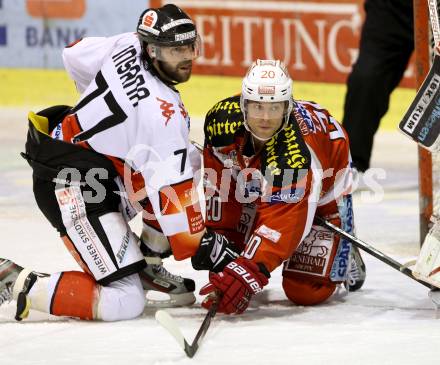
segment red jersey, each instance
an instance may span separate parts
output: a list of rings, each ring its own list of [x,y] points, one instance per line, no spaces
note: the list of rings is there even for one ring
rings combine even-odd
[[[315,214],[328,217],[338,215],[337,200],[350,190],[352,180],[348,139],[345,131],[327,110],[312,102],[296,101],[286,127],[266,143],[260,152],[255,153],[251,141],[250,135],[242,125],[243,119],[239,104],[239,95],[218,102],[207,114],[204,127],[205,135],[204,161],[207,203],[206,214],[206,226],[224,234],[244,250],[241,255],[256,262],[261,262],[271,271],[287,260],[310,231]]]

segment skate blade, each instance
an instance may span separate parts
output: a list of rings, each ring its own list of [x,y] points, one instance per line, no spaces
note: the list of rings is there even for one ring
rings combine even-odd
[[[149,298],[148,295],[150,292],[154,292],[155,295],[159,294],[155,291],[147,291],[146,307],[151,308],[167,308],[176,307],[189,306],[195,303],[196,299],[192,292],[179,294],[170,294],[160,293],[162,297],[167,296],[167,299],[163,299]]]

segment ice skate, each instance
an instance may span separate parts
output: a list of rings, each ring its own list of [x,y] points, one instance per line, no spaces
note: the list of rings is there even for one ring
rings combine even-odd
[[[17,278],[19,274],[23,269],[22,267],[9,260],[0,258],[0,306],[7,302],[11,302],[13,295],[13,288]]]
[[[142,284],[145,291],[157,291],[168,295],[170,299],[164,300],[149,299],[147,295],[147,306],[152,307],[165,307],[188,306],[195,302],[194,289],[195,291],[195,284],[192,279],[186,278],[173,274],[166,270],[162,263],[162,259],[159,254],[157,254],[147,248],[148,252],[145,252],[145,247],[144,245],[143,250],[146,257],[147,267],[139,273]]]

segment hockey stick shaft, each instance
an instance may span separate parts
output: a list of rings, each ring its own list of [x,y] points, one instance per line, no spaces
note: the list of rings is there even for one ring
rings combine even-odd
[[[219,301],[215,301],[209,310],[205,317],[203,322],[200,327],[191,345],[189,345],[186,341],[185,346],[185,352],[188,357],[192,358],[198,350],[200,343],[204,337],[210,326],[212,319],[216,316]]]
[[[190,141],[193,146],[202,154],[203,154],[203,146],[197,142],[193,140]]]
[[[375,248],[367,243],[348,233],[331,223],[320,217],[315,216],[315,221],[319,224],[329,229],[347,240],[360,249],[366,252],[388,265],[421,284],[428,288],[432,289],[431,285],[418,279],[413,275],[411,270]]]

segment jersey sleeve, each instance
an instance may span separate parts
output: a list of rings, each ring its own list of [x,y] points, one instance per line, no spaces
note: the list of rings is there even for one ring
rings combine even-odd
[[[80,40],[65,48],[62,54],[63,61],[65,68],[69,75],[75,82],[77,88],[80,93],[83,93],[95,77],[98,72],[101,68],[108,56],[114,49],[115,44],[117,41],[117,37],[88,37]]]
[[[141,172],[145,182],[145,190],[154,214],[148,216],[145,211],[143,216],[144,220],[157,221],[163,234],[168,238],[175,258],[181,260],[191,256],[196,252],[205,228],[198,197],[197,188],[194,179],[193,165],[198,163],[194,161],[195,155],[191,155],[192,147],[190,143],[186,124],[182,122],[176,125],[164,126],[149,129],[148,136],[148,144],[141,140],[136,143],[136,148],[128,153],[128,160],[133,161],[135,170]]]
[[[323,178],[323,193],[319,201],[319,207],[324,206],[344,195],[350,193],[353,179],[351,167],[351,160],[348,136],[345,130],[333,116],[325,109],[316,103],[306,102],[302,104],[307,108],[310,118],[315,121],[315,124],[322,127],[306,137],[309,148],[313,150],[319,161],[321,169],[324,171]]]
[[[353,176],[351,165],[351,160],[348,140],[341,140],[332,145],[330,153],[330,158],[333,162],[333,170],[330,168],[326,171],[332,171],[330,174],[326,174],[323,179],[323,190],[324,192],[320,198],[318,204],[319,207],[323,207],[337,200],[343,196],[351,193],[352,190]]]

